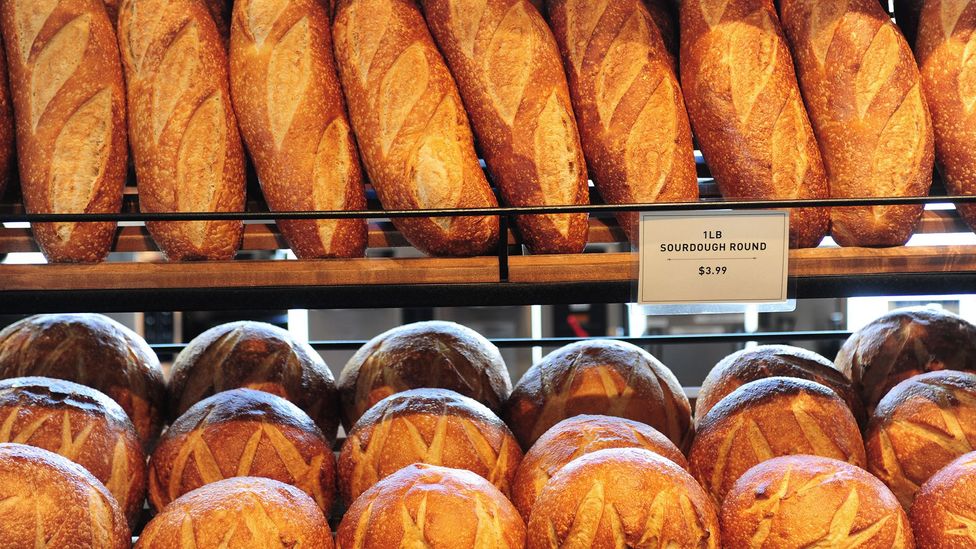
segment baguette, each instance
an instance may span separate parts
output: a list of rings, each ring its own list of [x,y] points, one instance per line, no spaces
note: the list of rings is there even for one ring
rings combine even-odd
[[[419,9],[413,0],[338,0],[333,30],[334,42],[340,77],[348,104],[352,123],[369,177],[384,207],[390,209],[472,208],[498,206],[474,151],[473,138],[456,85],[434,43]],[[499,235],[498,218],[493,216],[435,218],[396,218],[393,223],[416,248],[431,255],[446,256],[469,256],[483,254],[495,248]]]
[[[679,86],[659,32],[650,14],[640,0],[553,0],[548,3],[550,20],[566,68],[587,162],[600,195],[609,203],[685,202],[698,200],[697,176],[690,128]],[[624,212],[616,217],[632,242],[637,242],[637,212]]]
[[[690,117],[703,154],[723,196],[734,199],[822,199],[829,195],[824,166],[802,98],[787,45],[772,0],[733,0],[718,3],[710,0],[685,0],[680,7],[681,49],[681,78]],[[791,211],[790,244],[794,248],[817,247],[828,231],[829,215],[826,209],[804,208]]]
[[[284,3],[273,0],[238,0],[235,4],[231,30],[230,69],[232,96],[242,135],[253,160],[267,203],[272,211],[361,210],[365,208],[365,196],[357,149],[352,138],[333,59],[328,14],[320,0],[294,0]],[[359,257],[364,255],[366,244],[366,222],[362,219],[340,220],[278,220],[278,226],[298,258]]]
[[[577,205],[589,204],[587,172],[569,93],[556,44],[546,22],[526,0],[422,0],[422,4],[430,30],[456,80],[488,168],[506,204],[513,206]],[[588,231],[587,214],[522,216],[517,218],[518,228],[529,249],[536,253],[579,253],[586,244]]]
[[[240,212],[244,210],[245,186],[243,152],[229,92],[226,54],[213,20],[201,0],[123,0],[119,19],[119,38],[128,81],[129,121],[142,210],[148,212]],[[150,233],[166,257],[171,260],[232,259],[239,245],[243,229],[241,221],[147,222]]]
[[[932,126],[914,59],[906,41],[876,0],[782,0],[780,4],[783,25],[794,55],[800,84],[827,171],[831,198],[922,196],[927,194],[931,185],[934,158]],[[902,246],[911,236],[923,213],[923,205],[835,208],[831,211],[832,235],[841,246]]]
[[[0,45],[0,197],[1,199],[11,179],[13,164],[15,160],[14,121],[13,107],[7,75],[8,74],[5,50]]]
[[[931,113],[934,130],[936,158],[949,193],[956,195],[976,195],[976,112],[976,62],[971,53],[974,42],[973,34],[976,29],[976,2],[936,0],[927,2],[921,14],[916,49],[923,87]],[[958,204],[957,208],[970,227],[976,229],[976,204]]]
[[[6,48],[16,125],[18,154],[22,187],[26,209],[31,213],[111,213],[120,211],[127,163],[125,90],[115,35],[101,0],[7,0],[0,3],[0,24]],[[97,223],[41,223],[33,225],[34,236],[48,260],[54,262],[95,262],[104,259],[111,247],[116,226],[113,222]]]

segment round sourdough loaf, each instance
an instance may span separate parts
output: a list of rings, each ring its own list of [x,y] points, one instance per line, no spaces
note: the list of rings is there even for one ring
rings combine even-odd
[[[126,414],[117,403],[99,391],[71,382],[40,377],[26,377],[0,381],[0,443],[15,442],[37,447],[57,453],[83,467],[107,487],[117,501],[127,518],[130,526],[134,526],[145,500],[146,482],[146,456],[134,427]]]
[[[474,400],[449,390],[439,389],[417,389],[396,394],[381,401],[363,415],[350,432],[340,454],[338,465],[340,489],[345,503],[350,504],[371,486],[403,467],[415,463],[425,463],[469,470],[485,478],[507,496],[517,468],[523,456],[517,442],[505,424],[486,407]]]
[[[295,404],[311,417],[330,441],[335,441],[338,424],[337,394],[333,375],[319,354],[306,343],[295,340],[290,333],[278,327],[260,322],[245,321],[224,324],[210,329],[193,339],[174,361],[168,385],[170,419],[174,420],[195,403],[216,393],[237,388],[247,388],[264,391],[285,398]]]
[[[976,374],[953,371],[938,371],[920,375],[899,383],[881,400],[874,412],[865,435],[865,442],[869,471],[888,485],[905,508],[909,508],[918,488],[937,471],[963,454],[973,451],[976,446]]]
[[[976,547],[976,498],[972,497],[976,489],[976,452],[971,452],[957,459],[939,471],[923,484],[917,493],[910,511],[910,519],[919,549],[965,549]]]
[[[162,428],[165,391],[162,371],[156,354],[139,335],[109,317],[97,314],[52,314],[33,316],[12,324],[0,332],[0,379],[29,376],[41,376],[72,381],[101,391],[117,402],[129,416],[146,448],[154,441]]]
[[[116,500],[102,484],[85,469],[63,457],[43,449],[20,444],[0,443],[0,544],[6,548],[50,547],[55,548],[126,549],[130,547],[130,536],[125,517]]]
[[[367,548],[428,547],[440,549],[523,549],[525,541],[525,526],[512,504],[493,486],[483,478],[469,471],[424,464],[412,464],[387,477],[362,494],[347,510],[337,531],[336,548],[354,549]]]
[[[524,519],[528,519],[538,496],[549,479],[571,461],[584,455],[608,448],[643,448],[669,459],[687,470],[688,464],[683,454],[670,440],[650,426],[629,419],[606,416],[582,415],[562,421],[546,432],[525,455],[516,472],[512,487],[512,500]]]
[[[150,521],[142,532],[136,547],[148,549],[193,549],[202,548],[243,549],[300,548],[331,549],[333,545],[331,531],[323,513],[309,496],[295,487],[271,479],[254,477],[236,477],[209,484],[181,496]]]
[[[275,395],[249,389],[235,389],[216,394],[194,405],[165,431],[149,461],[149,501],[156,510],[160,510],[181,495],[207,484],[230,477],[249,476],[269,478],[294,485],[310,495],[325,513],[331,509],[335,493],[335,459],[328,442],[313,421],[295,405]]]
[[[925,372],[939,370],[973,370],[976,366],[976,326],[956,315],[942,310],[926,308],[904,308],[887,313],[854,333],[843,345],[835,360],[836,367],[851,379],[869,414],[885,394],[901,381]]]
[[[892,493],[877,479],[858,467],[834,459],[812,456],[797,455],[774,458],[752,468],[738,480],[723,502],[721,516],[723,543],[728,547],[855,547],[863,549],[905,549],[914,547],[913,536],[907,516]]]
[[[524,448],[530,448],[542,434],[563,419],[583,414],[597,414],[627,418],[650,425],[665,435],[680,448],[686,448],[694,434],[690,404],[678,381],[669,369],[646,351],[631,344],[612,340],[591,340],[572,344],[552,352],[530,368],[517,384],[506,404],[504,417]]]
[[[859,425],[865,425],[867,417],[862,404],[849,379],[833,366],[832,362],[818,354],[801,348],[783,345],[770,345],[741,350],[726,357],[716,364],[703,382],[696,400],[695,416],[699,421],[716,404],[723,398],[737,388],[746,383],[770,377],[791,377],[809,380],[826,386],[838,394],[849,406]]]
[[[818,383],[794,378],[772,377],[744,384],[717,403],[701,421],[689,457],[690,471],[720,504],[738,478],[754,465],[778,456],[804,454],[835,458],[864,468],[866,459],[860,431],[851,411],[835,392]]]
[[[495,413],[500,411],[501,405],[511,391],[511,382],[507,368],[497,348],[474,330],[452,322],[431,321],[410,324],[392,329],[373,338],[349,360],[340,374],[338,384],[343,425],[348,432],[364,412],[387,396],[403,391],[420,388],[439,388],[452,390],[481,402]]]
[[[574,460],[554,475],[539,495],[527,527],[527,549],[556,549],[570,547],[598,549],[612,549],[622,547],[691,547],[705,549],[717,549],[721,546],[716,508],[708,495],[688,473],[673,462],[647,450],[632,448],[617,448],[597,451]]]

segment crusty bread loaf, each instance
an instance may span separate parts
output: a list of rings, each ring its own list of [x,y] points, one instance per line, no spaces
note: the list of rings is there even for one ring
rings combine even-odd
[[[725,397],[700,420],[697,434],[689,454],[691,472],[720,504],[736,480],[754,465],[777,456],[805,454],[834,458],[862,467],[866,465],[864,446],[858,426],[847,405],[832,390],[818,383],[795,378],[773,377],[746,383]]]
[[[739,199],[815,199],[828,197],[828,184],[823,162],[803,101],[788,48],[772,0],[688,0],[681,3],[680,12],[681,46],[681,82],[691,121],[706,161],[724,197]],[[816,247],[828,232],[828,209],[806,208],[791,211],[790,246],[795,247]]]
[[[0,198],[2,198],[11,179],[15,160],[15,141],[14,136],[15,132],[13,108],[8,79],[6,75],[8,74],[5,50],[0,45],[0,75],[5,75],[0,80]]]
[[[229,92],[227,54],[212,17],[201,0],[124,0],[119,15],[119,41],[126,70],[129,106],[129,126],[137,176],[141,210],[147,212],[235,212],[244,210],[245,186],[243,152]],[[240,244],[243,228],[242,221],[192,221],[188,222],[152,222],[147,224],[152,237],[169,260],[232,259]]]
[[[562,421],[547,431],[525,455],[515,474],[512,489],[512,501],[526,522],[540,493],[549,480],[568,463],[584,455],[608,448],[642,448],[669,459],[687,470],[688,464],[683,454],[669,439],[648,425],[627,419],[607,416],[581,415]]]
[[[237,388],[246,388],[264,391],[285,398],[295,404],[313,419],[331,444],[335,439],[339,422],[337,405],[338,399],[333,374],[317,352],[306,343],[297,340],[288,332],[275,326],[259,322],[244,321],[224,324],[208,330],[193,339],[176,358],[171,368],[168,382],[169,420],[175,420],[194,404],[219,392]]]
[[[918,38],[915,49],[920,70],[922,86],[931,112],[934,130],[936,159],[948,192],[957,195],[976,195],[976,153],[973,146],[976,141],[976,118],[972,109],[976,103],[976,59],[972,55],[973,33],[976,28],[976,11],[969,9],[972,2],[953,0],[926,1],[918,27]],[[976,228],[976,204],[961,204],[956,207],[971,228]]]
[[[672,62],[672,68],[676,76],[679,72],[678,57],[680,46],[676,11],[673,3],[669,0],[642,0],[657,27],[660,34],[666,50]]]
[[[427,23],[456,80],[482,154],[505,203],[512,206],[580,205],[589,203],[587,170],[558,49],[546,22],[527,0],[422,0]],[[516,219],[520,233],[529,250],[536,253],[578,253],[585,247],[588,233],[587,216],[583,214],[523,216]]]
[[[800,84],[824,161],[832,198],[886,197],[927,195],[931,184],[934,158],[932,126],[914,57],[904,38],[877,0],[781,0],[780,5],[783,26],[792,48]],[[832,236],[842,246],[896,246],[904,244],[911,236],[921,217],[923,205],[893,207],[834,208],[831,212]]]
[[[472,133],[455,83],[429,32],[417,5],[413,0],[341,0],[337,2],[333,33],[336,59],[352,122],[368,174],[385,209],[473,208],[498,206],[474,150]],[[493,249],[499,238],[498,217],[476,217],[398,218],[393,222],[412,245],[429,254],[462,256],[483,254]]]
[[[358,350],[343,368],[338,381],[342,420],[347,432],[368,409],[384,398],[398,392],[420,388],[440,388],[454,391],[478,401],[496,413],[500,413],[502,405],[511,392],[512,386],[507,367],[497,347],[474,330],[452,322],[430,321],[409,324],[394,328],[376,336]]]
[[[115,35],[101,0],[9,0],[0,3],[0,31],[4,37],[16,125],[17,155],[25,208],[30,213],[111,213],[120,211],[127,164],[125,88]],[[112,246],[116,223],[45,223],[32,225],[34,237],[47,259],[53,262],[95,262],[104,259]]]
[[[423,464],[412,464],[384,479],[362,495],[346,512],[337,531],[336,549],[412,547],[431,547],[439,549],[522,549],[525,539],[525,526],[511,503],[491,484],[479,476],[467,471]]]
[[[264,196],[272,211],[359,210],[365,208],[365,196],[357,149],[352,137],[335,68],[328,15],[321,0],[298,0],[287,2],[272,0],[240,0],[235,3],[230,52],[230,78],[234,105],[243,137],[255,166]],[[323,220],[281,220],[277,222],[290,247],[300,259],[332,257],[362,257],[366,246],[366,221],[362,219]]]
[[[12,324],[0,332],[0,379],[30,376],[41,376],[72,381],[95,389],[106,394],[118,403],[128,415],[145,446],[150,447],[162,428],[165,403],[165,388],[162,369],[154,352],[139,335],[108,317],[96,314],[53,314],[32,316]]]
[[[452,391],[440,389],[417,389],[396,394],[381,401],[364,414],[348,434],[339,457],[339,484],[344,501],[349,505],[370,487],[410,463],[425,463],[469,470],[485,478],[508,497],[516,470],[523,456],[516,440],[504,423],[488,409],[479,403]]]
[[[814,381],[830,388],[847,403],[859,425],[864,426],[868,419],[862,403],[850,380],[834,366],[832,362],[818,354],[801,348],[783,345],[770,345],[744,349],[722,359],[709,373],[702,383],[695,404],[695,418],[700,421],[713,406],[735,389],[746,383],[770,377],[792,377]]]
[[[717,549],[722,546],[716,510],[708,495],[686,471],[674,463],[647,450],[634,448],[614,448],[590,453],[571,462],[554,475],[542,491],[533,510],[527,528],[527,549],[555,549],[573,547],[600,549],[627,547],[691,547],[703,549]]]
[[[681,448],[687,448],[694,434],[690,404],[677,379],[667,367],[644,350],[628,343],[606,340],[593,340],[575,343],[552,352],[530,368],[519,381],[505,405],[503,416],[525,449],[530,448],[542,434],[564,419],[582,414],[596,414],[628,418],[654,427]]]
[[[136,548],[145,549],[192,549],[203,548],[244,549],[283,547],[332,549],[333,543],[330,529],[325,517],[312,499],[297,488],[271,479],[252,477],[240,477],[223,480],[209,484],[180,497],[151,520],[140,535]]]
[[[920,15],[925,0],[894,0],[894,11],[896,24],[900,27],[910,46],[915,47]],[[953,0],[953,3],[960,3]]]
[[[42,448],[59,454],[82,466],[103,483],[116,499],[132,527],[144,507],[146,484],[146,456],[134,427],[122,408],[107,396],[99,391],[71,382],[41,377],[24,377],[0,381],[0,443],[13,442]]]
[[[976,543],[976,501],[973,497],[973,492],[976,487],[976,451],[962,456],[933,475],[919,490],[910,512],[910,519],[919,549],[963,549],[973,547]]]
[[[698,189],[691,131],[678,82],[657,26],[641,0],[554,0],[549,2],[550,19],[568,77],[586,160],[600,195],[609,203],[641,203],[697,201]],[[632,242],[637,242],[637,212],[625,212],[616,216]]]
[[[107,549],[128,549],[131,545],[130,533],[123,513],[115,499],[104,486],[84,468],[57,454],[35,447],[19,444],[0,443],[0,500],[3,504],[3,519],[0,523],[0,534],[4,547],[17,548],[40,547]]]
[[[892,493],[878,480],[863,470],[847,463],[829,458],[799,455],[774,458],[753,467],[738,480],[723,503],[720,517],[724,545],[728,547],[856,547],[866,549],[909,549],[915,547],[912,531],[907,516]]]
[[[949,370],[925,373],[906,380],[893,387],[876,407],[865,435],[865,441],[869,471],[884,482],[894,493],[905,508],[909,508],[919,487],[940,469],[962,455],[976,449],[976,374]]]
[[[836,367],[852,380],[855,390],[859,392],[868,414],[872,413],[876,405],[889,390],[902,381],[922,373],[935,370],[976,370],[976,326],[949,311],[926,308],[905,308],[889,312],[854,332],[841,348],[835,360]]]
[[[149,502],[158,511],[183,494],[207,484],[226,478],[238,476],[253,476],[269,478],[294,485],[310,495],[324,512],[328,513],[334,500],[335,488],[335,458],[325,437],[309,417],[289,401],[268,393],[247,389],[232,389],[215,395],[196,404],[171,424],[160,439],[149,461]]]

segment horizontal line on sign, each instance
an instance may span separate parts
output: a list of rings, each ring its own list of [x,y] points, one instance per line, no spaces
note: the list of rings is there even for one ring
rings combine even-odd
[[[707,262],[722,261],[745,260],[757,260],[757,257],[745,257],[743,258],[667,258],[668,261],[700,261]]]

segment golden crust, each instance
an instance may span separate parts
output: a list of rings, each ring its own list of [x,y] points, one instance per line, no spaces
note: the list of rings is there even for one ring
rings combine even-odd
[[[867,549],[909,549],[915,547],[912,531],[907,516],[892,493],[880,482],[862,469],[841,461],[816,456],[786,456],[768,460],[752,468],[739,479],[724,501],[721,511],[722,541],[729,547],[855,547]]]
[[[631,344],[608,340],[593,340],[568,345],[549,354],[525,373],[506,402],[504,417],[524,448],[529,448],[551,427],[564,419],[582,414],[597,414],[622,417],[648,424],[662,433],[680,448],[686,448],[694,435],[690,404],[678,381],[669,369],[646,351]]]
[[[965,455],[957,459],[932,476],[919,490],[910,511],[911,523],[920,549],[963,549],[976,545],[976,501],[973,497],[973,491],[976,484],[976,452]]]
[[[464,326],[449,322],[431,321],[414,323],[394,328],[375,337],[356,352],[343,368],[338,380],[343,425],[348,433],[363,413],[384,398],[401,391],[420,388],[438,388],[449,389],[480,402],[496,413],[500,412],[502,403],[508,398],[512,388],[508,370],[498,349],[480,334]]]
[[[144,529],[135,547],[141,549],[195,549],[199,547],[218,547],[226,549],[239,549],[289,547],[332,549],[333,545],[330,528],[322,512],[311,498],[297,488],[271,479],[252,477],[239,477],[219,481],[202,487],[180,497],[155,516]]]
[[[441,389],[417,389],[396,394],[381,401],[364,414],[349,433],[339,457],[339,472],[340,490],[346,503],[351,503],[370,487],[410,463],[426,463],[469,470],[488,480],[508,497],[516,470],[523,456],[517,441],[502,421],[484,406],[455,392]]]
[[[668,439],[650,426],[628,419],[605,416],[580,415],[560,422],[544,434],[526,454],[516,472],[512,487],[512,500],[524,519],[528,520],[532,509],[545,484],[568,463],[581,456],[608,448],[642,448],[653,452],[674,462],[687,470],[688,463],[681,451]]]
[[[495,487],[481,477],[468,471],[423,464],[414,464],[403,468],[370,488],[349,507],[337,531],[336,548],[357,549],[388,547],[436,547],[440,549],[522,549],[525,539],[525,527],[515,508]]]
[[[647,450],[634,448],[603,449],[572,461],[552,478],[540,494],[527,527],[527,549],[585,548],[608,549],[623,547],[694,547],[704,549],[716,549],[721,547],[718,519],[715,507],[707,494],[687,472],[674,463]]]
[[[206,331],[192,340],[177,357],[172,366],[167,387],[169,398],[169,419],[175,420],[194,404],[205,398],[229,389],[246,388],[264,391],[287,399],[295,404],[313,419],[329,441],[334,441],[339,423],[337,406],[338,398],[332,373],[319,354],[306,343],[295,340],[288,332],[273,325],[257,322],[243,321],[224,324]]]
[[[165,388],[162,371],[155,353],[139,335],[108,317],[97,314],[52,314],[33,316],[12,324],[0,332],[0,379],[30,376],[41,376],[72,381],[95,389],[107,395],[118,403],[130,418],[145,447],[150,447],[162,428],[165,403]],[[64,355],[72,357],[70,361],[63,360]]]
[[[265,392],[248,389],[235,389],[217,394],[194,405],[165,431],[149,460],[149,501],[156,510],[160,510],[181,495],[207,484],[226,478],[241,476],[253,476],[269,478],[293,485],[310,495],[324,512],[330,512],[335,494],[335,458],[323,434],[307,415],[287,400]]]
[[[818,383],[795,378],[773,377],[747,383],[726,396],[701,419],[689,456],[691,472],[720,504],[738,478],[756,464],[777,456],[805,454],[834,458],[861,467],[866,465],[865,450],[858,426],[849,408],[832,390]]]

